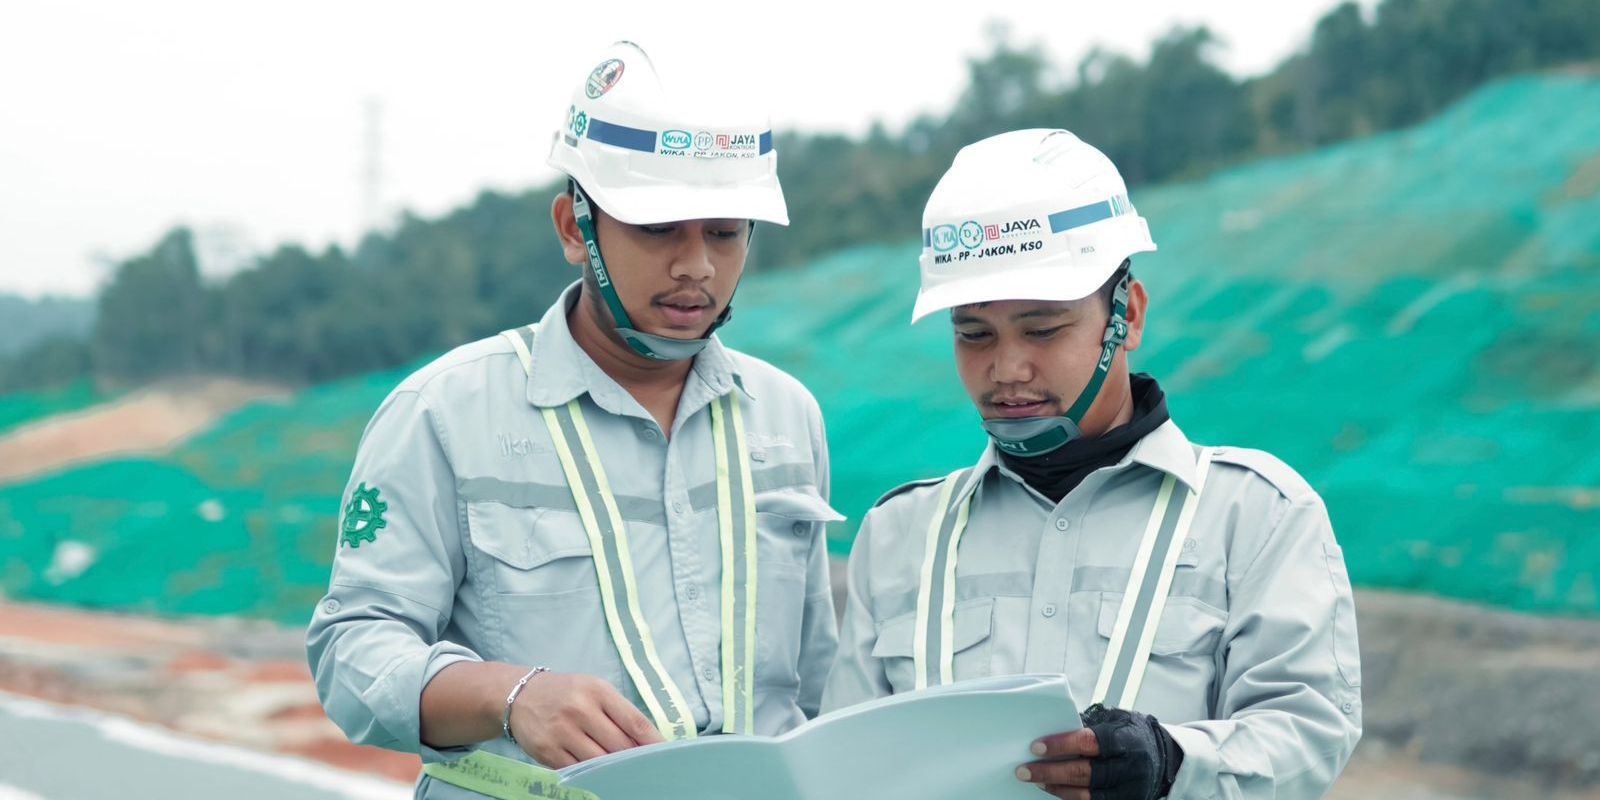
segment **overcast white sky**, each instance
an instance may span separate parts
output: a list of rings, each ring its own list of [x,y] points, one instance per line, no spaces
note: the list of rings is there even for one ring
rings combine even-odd
[[[314,246],[353,241],[362,225],[365,101],[381,103],[381,198],[384,208],[434,215],[470,200],[481,188],[519,189],[553,177],[543,165],[550,130],[561,120],[570,93],[609,42],[623,37],[643,43],[663,70],[714,67],[732,76],[761,79],[778,128],[862,132],[876,118],[896,128],[920,113],[946,110],[963,84],[966,59],[986,52],[988,21],[1005,20],[1019,43],[1039,43],[1066,70],[1095,44],[1143,58],[1152,40],[1175,24],[1206,23],[1225,41],[1222,62],[1237,75],[1259,74],[1303,45],[1316,18],[1335,0],[1149,0],[1144,2],[882,3],[811,0],[769,3],[727,3],[687,0],[594,3],[306,1],[256,3],[143,0],[138,3],[58,1],[7,5],[0,13],[0,292],[86,295],[105,277],[105,261],[141,252],[174,224],[191,224],[220,246],[230,241],[261,251],[291,240]]]

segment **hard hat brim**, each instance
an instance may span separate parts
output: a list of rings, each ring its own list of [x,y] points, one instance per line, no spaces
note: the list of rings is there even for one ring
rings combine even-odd
[[[637,225],[701,219],[747,219],[787,226],[790,222],[781,190],[775,190],[775,178],[772,185],[702,186],[666,185],[607,188],[580,183],[599,207],[607,214],[623,223]]]
[[[969,275],[961,278],[944,281],[919,291],[912,313],[911,322],[915,323],[935,312],[975,303],[1020,300],[1067,302],[1078,300],[1093,294],[1114,274],[1121,263],[1121,259],[1092,268],[1063,269],[1059,263],[1044,263],[1025,269],[1013,268],[1003,273]],[[1156,247],[1153,243],[1135,252],[1155,251]]]

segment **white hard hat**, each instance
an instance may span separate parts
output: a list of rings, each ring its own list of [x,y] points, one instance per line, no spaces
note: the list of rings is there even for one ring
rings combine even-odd
[[[1030,129],[999,134],[962,148],[931,194],[923,218],[923,246],[920,262],[921,282],[911,321],[937,311],[971,303],[1016,299],[1068,301],[1086,297],[1102,286],[1131,254],[1156,250],[1145,220],[1136,213],[1119,172],[1105,155],[1066,130]]]
[[[788,224],[788,216],[776,170],[776,159],[768,116],[748,106],[748,96],[723,90],[715,79],[700,80],[691,90],[681,85],[665,87],[642,48],[630,42],[617,42],[594,64],[573,95],[564,126],[555,133],[547,164],[574,179],[604,211],[624,223],[643,224],[692,219],[733,218]]]

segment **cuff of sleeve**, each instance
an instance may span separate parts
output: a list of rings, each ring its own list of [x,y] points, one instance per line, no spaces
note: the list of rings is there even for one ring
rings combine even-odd
[[[370,704],[375,712],[376,722],[394,736],[400,751],[420,753],[425,763],[453,760],[469,752],[471,748],[447,748],[435,751],[420,742],[420,701],[423,690],[438,672],[452,664],[464,661],[482,661],[477,654],[454,642],[440,641],[425,651],[403,658],[372,687],[379,701]]]
[[[1168,796],[1174,798],[1209,800],[1217,795],[1215,790],[1221,766],[1218,750],[1206,732],[1185,726],[1162,724],[1163,728],[1172,736],[1184,753],[1183,761]]]

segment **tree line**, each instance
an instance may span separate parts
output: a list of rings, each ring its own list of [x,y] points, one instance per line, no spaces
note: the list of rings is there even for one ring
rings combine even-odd
[[[863,136],[780,133],[780,174],[796,225],[764,228],[756,238],[751,269],[783,269],[849,245],[908,239],[919,228],[922,204],[958,148],[987,135],[1023,127],[1067,127],[1108,153],[1132,185],[1188,179],[1246,159],[1302,150],[1419,122],[1488,80],[1512,73],[1580,63],[1600,56],[1600,19],[1592,0],[1383,0],[1368,19],[1353,2],[1336,7],[1317,21],[1307,46],[1260,77],[1236,79],[1217,65],[1218,40],[1205,28],[1177,28],[1155,42],[1147,59],[1094,50],[1066,72],[1039,48],[994,33],[988,54],[969,62],[968,80],[947,113],[921,116],[896,133],[876,124]],[[97,299],[97,317],[87,337],[52,337],[0,360],[0,392],[41,387],[89,376],[106,385],[133,385],[168,376],[208,371],[304,384],[396,365],[536,318],[576,273],[561,257],[547,216],[555,185],[515,194],[486,192],[466,207],[434,220],[407,216],[390,232],[369,236],[352,251],[284,245],[220,283],[202,282],[190,232],[174,229],[147,252],[121,262]]]

